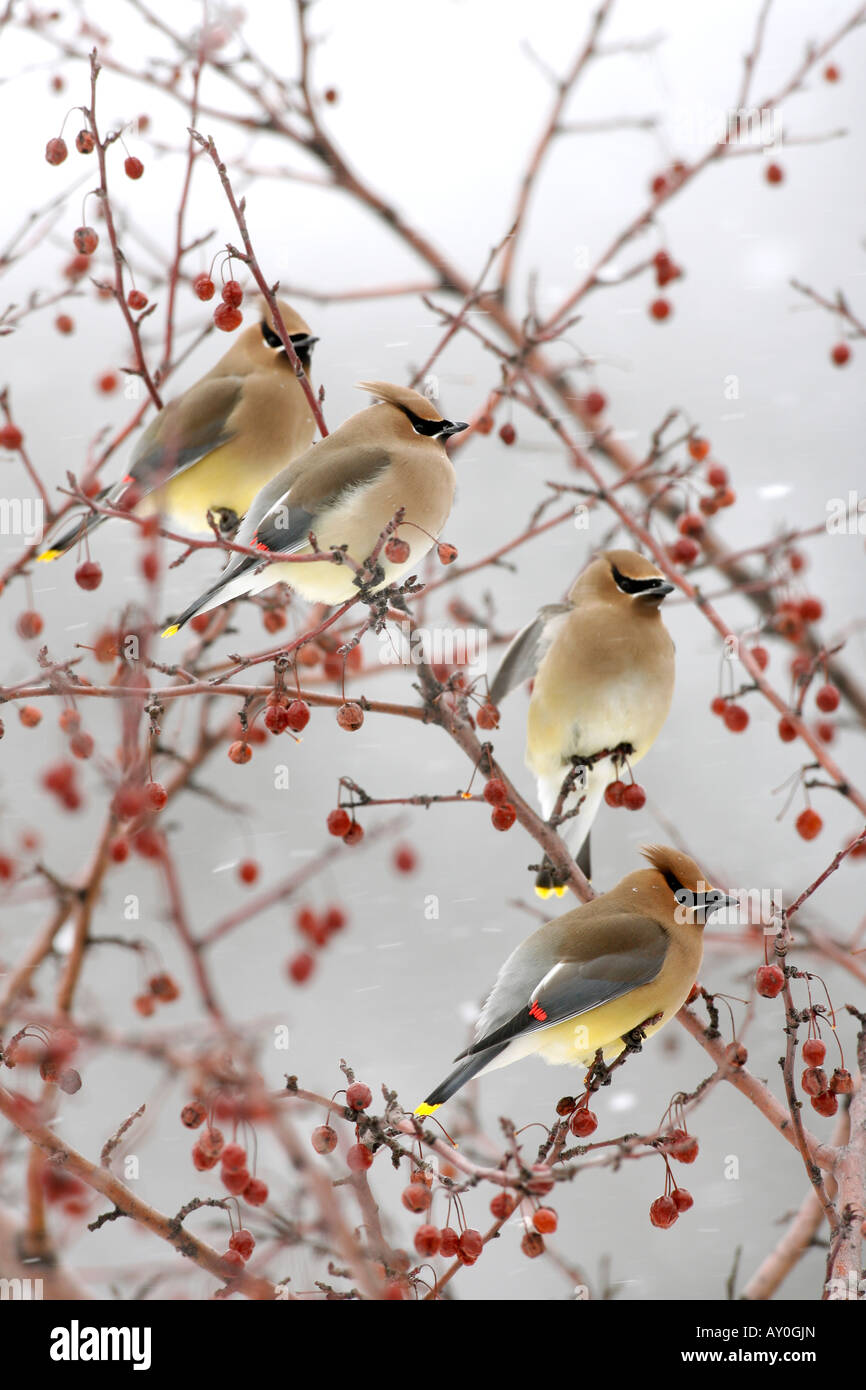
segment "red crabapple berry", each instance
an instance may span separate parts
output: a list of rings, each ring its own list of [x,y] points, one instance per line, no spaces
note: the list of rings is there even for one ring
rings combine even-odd
[[[552,1208],[546,1207],[539,1207],[535,1212],[533,1216],[533,1224],[536,1230],[543,1235],[554,1233],[557,1229],[558,1221],[557,1214]]]
[[[348,1088],[346,1094],[347,1105],[354,1110],[365,1110],[372,1102],[372,1092],[366,1084],[354,1081]]]
[[[801,1083],[803,1091],[810,1096],[816,1096],[824,1093],[829,1089],[827,1075],[822,1067],[808,1067],[802,1072]]]
[[[710,444],[708,440],[694,435],[688,442],[688,451],[691,458],[696,461],[703,461],[708,455],[710,451]]]
[[[533,1231],[527,1231],[524,1235],[521,1242],[521,1250],[524,1255],[529,1258],[535,1258],[544,1253],[545,1247],[544,1240],[540,1233]]]
[[[494,827],[500,831],[507,831],[512,827],[516,819],[516,811],[513,805],[507,801],[495,807],[491,815],[491,821]]]
[[[734,703],[728,703],[723,717],[725,725],[731,732],[739,733],[745,730],[749,722],[749,714],[745,708]]]
[[[555,1184],[551,1169],[548,1164],[538,1163],[532,1166],[532,1174],[527,1183],[527,1189],[535,1195],[544,1196],[553,1190]]]
[[[777,964],[759,966],[755,978],[755,986],[758,994],[766,998],[775,998],[781,991],[784,985],[784,973]]]
[[[247,859],[240,861],[237,871],[239,880],[246,885],[253,885],[257,880],[260,872],[258,863],[254,860]]]
[[[67,157],[68,151],[65,141],[60,137],[54,137],[47,142],[45,149],[45,158],[48,163],[54,166],[59,165],[64,162]]]
[[[431,1195],[427,1187],[422,1183],[413,1182],[402,1191],[401,1200],[404,1207],[413,1213],[421,1213],[429,1208],[431,1201]]]
[[[203,1131],[197,1142],[198,1146],[207,1157],[219,1158],[224,1146],[224,1137],[221,1131],[212,1127]]]
[[[232,332],[238,328],[244,319],[240,310],[234,306],[221,302],[214,311],[213,320],[216,327],[222,331]]]
[[[230,1171],[238,1171],[246,1167],[247,1155],[245,1150],[239,1143],[233,1142],[225,1146],[221,1156],[222,1166]]]
[[[603,413],[607,405],[607,399],[603,393],[597,389],[593,389],[588,392],[584,398],[583,405],[585,412],[591,416],[595,416]]]
[[[164,786],[158,782],[153,781],[146,784],[144,788],[144,794],[148,808],[152,811],[157,812],[164,808],[168,800],[168,794]]]
[[[243,740],[237,740],[231,744],[228,750],[228,757],[236,764],[244,764],[249,762],[252,756],[252,750],[249,744]]]
[[[351,846],[357,844],[363,839],[364,833],[363,827],[358,821],[352,821],[348,829],[342,838],[344,843]]]
[[[778,725],[778,732],[780,739],[784,742],[790,742],[797,738],[797,729],[792,720],[787,716],[782,716]]]
[[[577,1102],[574,1096],[564,1096],[556,1104],[556,1112],[558,1116],[563,1117],[571,1115],[577,1109]]]
[[[820,832],[823,826],[823,822],[819,814],[811,808],[806,808],[800,813],[795,823],[795,827],[799,835],[807,841],[814,839]]]
[[[245,1167],[236,1170],[228,1169],[223,1165],[221,1169],[220,1178],[227,1191],[234,1196],[239,1196],[243,1194],[250,1181],[250,1174]]]
[[[148,985],[151,994],[166,1004],[174,1001],[180,996],[180,989],[173,977],[168,972],[160,971],[149,978]]]
[[[280,609],[268,609],[263,614],[262,618],[263,624],[267,632],[272,633],[279,631],[286,626],[287,620],[286,616]]]
[[[748,1052],[744,1045],[738,1041],[734,1041],[727,1046],[726,1051],[726,1060],[731,1066],[742,1067],[745,1065],[748,1059]]]
[[[255,1240],[251,1233],[245,1228],[241,1228],[231,1236],[229,1243],[230,1249],[238,1253],[245,1262],[249,1260],[255,1247]]]
[[[409,544],[401,538],[397,537],[391,537],[386,543],[384,548],[385,556],[391,563],[398,564],[403,564],[409,559],[410,551]]]
[[[127,297],[127,303],[129,308],[135,311],[142,310],[147,306],[148,300],[146,295],[141,291],[137,289],[131,289]]]
[[[477,432],[483,435],[489,435],[492,431],[494,427],[494,421],[491,415],[486,413],[479,417],[476,423],[475,428]]]
[[[424,1258],[430,1258],[436,1255],[440,1251],[442,1239],[439,1229],[430,1224],[423,1224],[417,1230],[414,1237],[414,1246],[417,1253]]]
[[[627,788],[627,784],[620,779],[616,779],[605,788],[604,797],[606,804],[611,807],[617,808],[623,805],[625,792]]]
[[[670,558],[676,563],[687,565],[693,564],[700,554],[700,548],[697,542],[691,537],[680,537],[669,549]]]
[[[596,1115],[586,1107],[579,1107],[574,1113],[571,1118],[569,1127],[571,1132],[575,1137],[586,1138],[596,1130],[598,1123]]]
[[[776,163],[771,163],[766,166],[764,177],[766,181],[773,185],[781,183],[784,178],[784,172],[781,166]]]
[[[703,534],[705,528],[705,524],[702,517],[692,512],[685,512],[679,518],[677,524],[680,535],[698,537]]]
[[[304,983],[310,976],[314,968],[315,961],[312,955],[307,952],[302,952],[293,957],[288,964],[288,972],[291,979],[298,984]]]
[[[679,1214],[675,1201],[669,1196],[661,1196],[652,1203],[650,1209],[650,1216],[651,1224],[657,1228],[666,1229],[673,1225]]]
[[[413,872],[417,865],[417,858],[413,849],[408,846],[398,846],[393,855],[393,863],[396,870],[401,873],[409,873]]]
[[[826,683],[820,687],[816,693],[816,703],[819,709],[825,713],[831,713],[837,709],[840,702],[840,697],[837,688],[830,683]]]
[[[234,308],[238,308],[243,300],[243,289],[237,280],[231,279],[222,286],[221,296],[224,303]]]
[[[501,779],[497,777],[492,777],[485,785],[483,793],[484,799],[490,804],[495,806],[500,805],[507,800],[507,788],[505,782]]]
[[[218,1161],[218,1156],[213,1156],[206,1153],[197,1142],[192,1149],[191,1154],[194,1166],[197,1171],[206,1171],[215,1167]]]
[[[446,1258],[453,1258],[457,1252],[459,1241],[458,1233],[450,1227],[441,1228],[440,1236],[441,1234],[440,1254]]]
[[[363,1144],[357,1143],[349,1148],[346,1157],[347,1165],[352,1172],[360,1172],[369,1169],[373,1161],[373,1153]]]
[[[678,1214],[688,1210],[693,1206],[694,1200],[692,1196],[686,1189],[678,1188],[674,1188],[671,1194],[672,1199],[676,1207]]]
[[[69,740],[69,751],[76,757],[82,760],[86,760],[91,757],[94,749],[94,741],[91,735],[84,731],[76,731]]]
[[[252,1206],[261,1206],[267,1201],[269,1190],[267,1184],[262,1180],[258,1178],[251,1178],[242,1194],[245,1200]]]
[[[347,731],[355,731],[361,727],[364,721],[364,712],[360,705],[353,701],[348,701],[339,707],[336,718],[339,727]]]
[[[267,708],[263,717],[263,722],[266,728],[274,735],[278,735],[284,732],[288,727],[288,712],[280,704]]]
[[[826,1058],[826,1045],[819,1039],[808,1039],[803,1046],[803,1060],[811,1067],[820,1067]]]
[[[639,810],[646,804],[646,795],[645,790],[638,784],[634,783],[626,786],[623,794],[622,803],[625,808],[634,811]]]
[[[193,291],[198,299],[205,302],[213,298],[215,291],[215,286],[213,280],[206,274],[203,273],[196,276],[192,283]]]
[[[322,1125],[315,1128],[310,1139],[314,1149],[318,1154],[323,1155],[333,1152],[337,1144],[337,1135],[333,1128],[327,1125]]]
[[[799,614],[803,621],[809,623],[813,623],[819,621],[823,614],[823,605],[819,599],[810,596],[803,599],[799,605]]]
[[[677,1128],[672,1133],[669,1151],[670,1157],[684,1164],[694,1163],[699,1153],[699,1146],[697,1138],[688,1134],[685,1130]]]
[[[838,1109],[838,1102],[835,1094],[831,1091],[827,1091],[819,1095],[811,1097],[811,1105],[821,1116],[830,1117],[835,1115]]]
[[[199,1128],[206,1118],[206,1109],[201,1101],[193,1101],[186,1104],[183,1108],[180,1115],[181,1121],[186,1128]]]
[[[224,1266],[228,1267],[229,1271],[229,1277],[244,1268],[245,1262],[242,1255],[236,1250],[230,1248],[221,1257]]]
[[[854,1088],[853,1083],[853,1079],[850,1073],[847,1069],[837,1067],[830,1078],[829,1089],[834,1095],[852,1093]]]
[[[766,649],[762,646],[756,646],[750,649],[750,654],[755,663],[762,672],[767,668],[769,661],[769,655]]]
[[[476,1229],[466,1228],[459,1237],[458,1244],[458,1255],[474,1261],[479,1257],[483,1249],[483,1241],[481,1235]]]
[[[723,716],[727,707],[727,702],[723,696],[717,696],[712,700],[710,708],[713,714],[717,716]]]
[[[124,168],[127,177],[133,180],[138,180],[142,175],[144,171],[144,166],[141,160],[134,156],[129,156],[125,159]]]
[[[11,451],[19,449],[23,440],[23,435],[20,429],[9,421],[0,428],[0,446]]]
[[[449,565],[457,559],[458,551],[452,544],[442,542],[438,544],[437,551],[439,561],[444,565]]]
[[[476,720],[479,727],[485,730],[495,729],[498,728],[500,715],[497,707],[489,702],[480,707],[476,716]]]
[[[95,141],[92,134],[89,130],[83,129],[76,134],[75,145],[78,152],[85,155],[92,153],[95,146]]]
[[[326,823],[329,833],[333,836],[343,838],[350,828],[352,822],[350,817],[344,809],[338,807],[331,811],[328,815]]]
[[[87,591],[93,591],[100,586],[103,576],[103,572],[99,562],[89,560],[81,563],[75,571],[75,580],[79,587]]]
[[[113,862],[118,863],[124,862],[128,859],[130,851],[129,841],[124,836],[119,836],[112,841],[109,848],[109,853]]]
[[[840,79],[840,70],[836,64],[832,63],[826,66],[823,73],[824,78],[827,82],[834,83]]]
[[[16,621],[16,630],[22,639],[30,640],[40,635],[43,628],[43,620],[40,614],[33,610],[26,610],[21,613]]]
[[[501,427],[499,431],[499,436],[503,443],[508,446],[514,444],[517,436],[515,427],[512,423],[506,422]]]
[[[35,727],[41,722],[42,716],[41,711],[33,706],[24,706],[19,709],[19,720],[24,727],[31,728]]]
[[[851,356],[851,350],[848,344],[844,342],[840,342],[833,347],[831,351],[831,359],[834,365],[843,366],[847,364]]]
[[[670,303],[667,299],[661,297],[652,301],[649,307],[649,313],[654,320],[660,322],[665,321],[670,315],[672,311],[672,307]]]
[[[116,390],[119,385],[119,377],[117,373],[113,371],[106,371],[99,376],[96,384],[99,391],[104,394],[110,394]],[[127,494],[124,498],[124,505],[127,505]]]
[[[508,1219],[515,1209],[517,1204],[516,1198],[510,1193],[504,1191],[497,1194],[490,1202],[490,1209],[491,1213],[496,1220],[503,1221]]]
[[[73,232],[73,240],[77,253],[89,256],[95,252],[99,241],[98,235],[92,227],[86,226],[80,226]]]

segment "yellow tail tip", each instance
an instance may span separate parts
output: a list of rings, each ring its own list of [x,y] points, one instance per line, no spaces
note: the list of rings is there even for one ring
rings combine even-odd
[[[567,885],[556,885],[553,890],[558,898],[562,898],[568,890]]]
[[[538,897],[545,900],[554,894],[560,899],[568,891],[566,885],[554,885],[550,887],[536,884],[535,891]]]
[[[551,894],[553,890],[548,887],[535,884],[535,892],[537,896],[543,900],[546,900]]]
[[[62,554],[62,551],[55,549],[49,549],[44,551],[36,557],[38,562],[50,561],[54,560]]]
[[[438,1104],[434,1105],[430,1105],[425,1102],[416,1107],[414,1114],[420,1117],[425,1117],[431,1115],[442,1106]]]
[[[161,634],[162,638],[166,638],[174,636],[179,630],[179,625],[170,625]]]

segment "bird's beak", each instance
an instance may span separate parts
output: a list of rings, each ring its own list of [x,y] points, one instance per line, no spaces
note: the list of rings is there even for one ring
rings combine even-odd
[[[454,422],[444,422],[441,432],[442,435],[449,436],[459,433],[465,430],[469,427],[468,422],[462,422],[458,421]]]
[[[640,599],[649,603],[660,603],[667,596],[674,591],[675,586],[667,582],[645,591],[639,595]]]
[[[720,910],[739,907],[738,897],[724,894],[721,890],[713,889],[703,895],[703,906],[706,918]]]

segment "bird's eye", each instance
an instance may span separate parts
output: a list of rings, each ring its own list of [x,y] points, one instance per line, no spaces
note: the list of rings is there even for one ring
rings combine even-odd
[[[662,585],[664,581],[660,578],[635,579],[624,575],[613,564],[612,574],[618,588],[624,593],[631,595],[636,595],[650,591]]]
[[[264,341],[271,349],[280,349],[282,346],[282,342],[278,334],[271,329],[267,322],[263,320],[261,323],[261,330]]]

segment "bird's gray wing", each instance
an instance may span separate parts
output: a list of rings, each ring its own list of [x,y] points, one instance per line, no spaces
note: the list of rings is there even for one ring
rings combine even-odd
[[[558,960],[541,978],[527,979],[526,1002],[502,1021],[480,1035],[461,1057],[509,1042],[518,1036],[543,1029],[578,1016],[652,981],[660,972],[668,949],[669,935],[657,921],[628,914],[623,914],[597,926],[593,933],[592,954],[583,951],[579,959]],[[496,988],[513,992],[517,981],[505,977],[498,980]],[[519,972],[521,963],[519,950],[513,959],[513,970]],[[495,991],[491,1001],[494,1018],[497,1014]]]
[[[158,414],[144,433],[133,453],[128,473],[118,488],[123,489],[133,482],[140,494],[145,495],[198,462],[235,435],[228,422],[241,396],[243,380],[239,375],[203,379],[177,400],[171,402]]]
[[[566,604],[546,605],[513,639],[504,657],[490,689],[490,699],[496,705],[515,688],[534,677],[552,638],[554,619],[570,612],[571,608]]]

